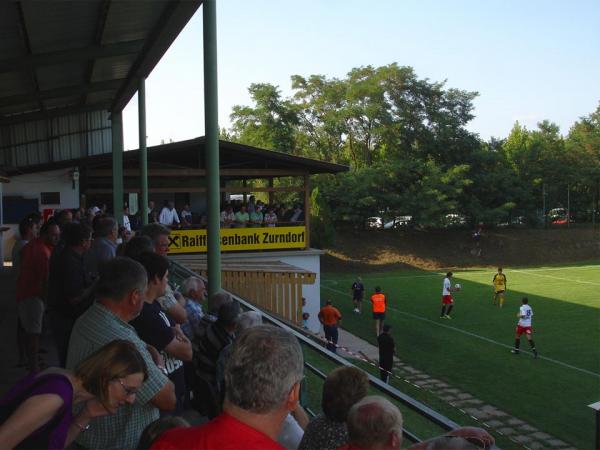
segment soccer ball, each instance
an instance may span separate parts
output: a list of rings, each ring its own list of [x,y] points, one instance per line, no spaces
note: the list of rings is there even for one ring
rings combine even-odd
[[[455,284],[455,288],[458,290],[462,289],[461,288],[461,285],[459,284]]]

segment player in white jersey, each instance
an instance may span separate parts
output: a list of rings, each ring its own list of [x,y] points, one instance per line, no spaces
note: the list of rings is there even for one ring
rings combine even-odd
[[[519,354],[520,340],[521,336],[524,332],[531,347],[534,357],[538,358],[538,353],[535,347],[535,344],[532,338],[532,324],[533,310],[528,304],[528,298],[524,297],[522,300],[522,305],[517,316],[519,319],[516,330],[515,345],[511,352],[514,354]]]
[[[440,318],[447,319],[451,319],[450,315],[449,315],[454,305],[454,301],[451,293],[460,290],[458,283],[455,287],[452,287],[451,280],[453,273],[449,271],[443,281],[442,298],[442,306]]]

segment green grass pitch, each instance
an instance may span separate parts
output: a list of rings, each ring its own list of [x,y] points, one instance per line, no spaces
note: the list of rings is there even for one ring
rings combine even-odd
[[[515,416],[540,429],[581,448],[592,448],[595,428],[594,413],[587,405],[600,400],[600,265],[577,265],[564,267],[504,268],[507,279],[506,301],[502,309],[492,305],[492,280],[495,270],[489,269],[454,270],[453,283],[461,283],[462,291],[454,293],[455,303],[451,321],[440,319],[443,272],[407,271],[361,274],[366,291],[362,315],[352,314],[351,285],[355,275],[323,273],[321,277],[321,300],[331,299],[344,315],[341,326],[375,344],[375,332],[368,299],[376,287],[380,285],[388,300],[386,322],[391,324],[399,357],[411,365]],[[534,339],[541,358],[533,359],[524,336],[521,341],[522,354],[516,356],[511,354],[518,311],[523,296],[527,296],[534,312],[533,322]]]

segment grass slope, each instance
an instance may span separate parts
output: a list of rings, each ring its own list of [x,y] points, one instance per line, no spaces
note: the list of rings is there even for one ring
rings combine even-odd
[[[388,298],[387,322],[392,324],[399,357],[410,364],[520,418],[545,431],[581,448],[591,448],[594,434],[594,415],[587,405],[600,399],[600,301],[597,294],[600,286],[600,265],[571,266],[565,267],[545,267],[521,269],[504,268],[508,281],[507,300],[503,309],[492,306],[491,280],[494,272],[488,269],[455,271],[454,281],[462,284],[462,291],[456,294],[452,320],[439,320],[442,273],[411,270],[368,274],[363,279],[369,296],[377,285],[382,287]],[[352,280],[347,274],[323,273],[322,278],[322,299],[331,298],[344,315],[343,327],[375,344],[375,334],[367,300],[362,316],[352,314],[350,287]],[[516,356],[508,352],[514,341],[515,318],[522,296],[528,296],[534,312],[534,339],[542,357],[536,361],[526,353]],[[530,348],[523,337],[521,346],[524,351]]]

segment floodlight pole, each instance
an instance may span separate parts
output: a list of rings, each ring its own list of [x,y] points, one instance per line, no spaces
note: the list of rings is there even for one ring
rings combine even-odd
[[[219,155],[218,97],[217,48],[216,0],[204,0],[203,5],[204,75],[205,132],[205,144],[208,206],[207,241],[207,266],[209,303],[211,297],[221,290],[220,216],[220,188]]]
[[[123,220],[124,216],[123,211],[123,136],[122,113],[121,111],[112,111],[111,116],[112,140],[113,192],[113,212],[115,220],[117,221],[119,225],[123,225]]]
[[[138,89],[138,109],[139,131],[139,154],[141,193],[141,207],[140,209],[142,222],[143,226],[148,224],[148,178],[147,155],[146,117],[145,81],[145,77],[140,77]]]

